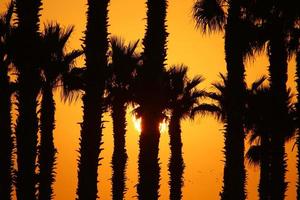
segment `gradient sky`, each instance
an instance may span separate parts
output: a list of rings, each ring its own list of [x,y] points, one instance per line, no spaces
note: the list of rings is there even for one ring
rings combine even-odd
[[[194,121],[183,121],[183,148],[185,165],[183,199],[192,200],[206,199],[211,200],[219,199],[219,193],[222,187],[223,161],[222,149],[223,145],[222,125],[210,117],[204,118],[197,117]],[[218,74],[225,71],[223,34],[211,35],[202,35],[200,31],[195,29],[195,25],[192,18],[192,7],[194,0],[169,0],[167,21],[169,35],[167,65],[185,63],[189,68],[189,75],[193,76],[198,74],[203,75],[206,79],[201,88],[211,89],[210,83],[218,80]],[[58,151],[57,180],[54,187],[56,200],[66,200],[75,198],[76,186],[77,165],[76,160],[78,156],[77,150],[79,146],[79,123],[82,119],[81,99],[71,105],[61,103],[59,92],[55,98],[57,103],[55,141]],[[109,16],[109,30],[110,34],[123,37],[127,42],[143,38],[146,20],[145,19],[145,1],[135,0],[111,0]],[[86,1],[82,0],[44,0],[42,16],[42,24],[46,22],[58,22],[64,26],[75,25],[75,30],[68,48],[80,48],[86,19],[85,13],[86,7]],[[111,174],[110,164],[113,147],[111,118],[107,114],[104,119],[108,121],[104,133],[104,150],[100,156],[104,158],[99,169],[99,192],[101,199],[110,199],[111,186],[110,182]],[[129,158],[127,168],[127,188],[126,199],[131,199],[136,195],[138,144],[138,133],[133,127],[130,113],[128,113],[128,133],[126,139]],[[168,199],[168,174],[167,170],[169,154],[169,141],[168,134],[164,133],[161,137],[160,149],[161,177],[161,199]],[[253,60],[247,61],[247,82],[249,83],[263,75],[267,75],[268,61],[265,56],[260,56]],[[288,171],[287,176],[290,183],[287,194],[287,200],[296,199],[295,185],[296,177],[295,151],[292,152],[293,141],[286,148],[288,155]],[[249,200],[257,199],[257,187],[260,169],[247,166],[248,180],[247,187]],[[289,77],[288,86],[295,88],[294,80],[295,64],[291,61],[289,69]],[[8,0],[1,0],[0,5],[1,11]],[[84,64],[79,60],[78,65]]]

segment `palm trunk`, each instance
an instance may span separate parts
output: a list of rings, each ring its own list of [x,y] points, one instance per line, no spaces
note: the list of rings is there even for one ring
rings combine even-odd
[[[242,49],[240,45],[242,41],[237,43],[236,39],[241,37],[239,36],[240,31],[239,27],[240,21],[240,8],[237,1],[232,0],[228,9],[228,16],[225,35],[225,49],[227,68],[228,84],[227,88],[228,94],[228,109],[226,115],[227,124],[225,127],[225,146],[224,150],[225,154],[225,161],[223,183],[223,190],[221,194],[221,200],[242,200],[246,198],[245,185],[245,181],[246,175],[244,163],[244,142],[245,134],[243,128],[244,100],[245,92],[244,73],[244,69]]]
[[[78,166],[78,176],[77,199],[80,200],[96,200],[98,196],[97,182],[98,184],[98,167],[100,158],[99,157],[101,150],[100,146],[102,143],[102,130],[104,126],[102,121],[103,109],[103,96],[105,84],[105,69],[107,65],[107,57],[106,55],[108,47],[108,34],[107,30],[108,10],[108,6],[109,0],[104,0],[100,1],[96,0],[88,0],[87,23],[86,29],[85,44],[86,68],[87,66],[86,75],[86,80],[85,93],[82,98],[83,104],[83,121],[81,125],[80,156]]]
[[[182,147],[181,134],[180,119],[178,116],[174,115],[171,118],[169,126],[170,143],[171,151],[171,156],[169,164],[170,182],[169,180],[170,188],[170,200],[181,200],[182,198],[183,175],[184,169],[184,163],[182,155]]]
[[[287,182],[285,182],[286,163],[285,146],[285,137],[284,135],[286,130],[285,125],[286,127],[285,119],[286,121],[288,113],[287,110],[287,91],[286,87],[287,75],[287,55],[285,43],[284,34],[280,26],[273,32],[277,33],[272,35],[269,46],[269,59],[270,65],[269,69],[270,75],[270,86],[272,101],[273,99],[272,106],[273,106],[272,113],[272,120],[273,124],[271,128],[271,186],[272,190],[271,195],[271,199],[284,199],[287,186]]]
[[[112,194],[113,200],[123,200],[125,191],[126,190],[125,185],[126,178],[125,175],[126,164],[127,160],[127,156],[125,144],[126,124],[126,108],[125,103],[124,101],[114,100],[117,101],[113,103],[112,108],[113,129],[114,135],[114,150],[112,160],[112,167],[113,171],[112,180]]]
[[[166,56],[166,42],[167,38],[166,25],[166,20],[167,0],[147,0],[147,24],[145,36],[143,42],[144,47],[143,58],[143,65],[141,76],[142,82],[139,89],[143,92],[140,98],[142,125],[142,131],[140,136],[139,145],[140,150],[139,159],[139,182],[137,188],[138,196],[140,200],[149,199],[153,200],[158,199],[159,195],[158,193],[159,187],[160,173],[159,158],[158,158],[160,134],[159,129],[159,122],[161,118],[164,107],[163,83],[162,81]]]
[[[43,95],[41,105],[40,123],[41,139],[41,143],[39,151],[39,161],[38,159],[40,171],[39,176],[39,185],[38,190],[39,188],[38,200],[48,200],[53,199],[53,190],[52,186],[55,181],[55,173],[54,168],[55,170],[56,156],[55,158],[56,150],[54,144],[53,132],[55,128],[55,104],[54,100],[51,86],[46,83],[46,85],[43,89]]]
[[[12,174],[13,165],[12,167],[13,140],[11,122],[11,92],[9,86],[9,79],[7,69],[4,63],[0,63],[0,103],[0,160],[1,164],[0,165],[0,199],[9,200],[11,199],[11,195],[13,187]]]
[[[42,5],[41,0],[15,0],[16,8],[18,29],[17,33],[19,37],[17,37],[18,43],[17,53],[15,63],[19,71],[18,81],[19,87],[17,98],[19,115],[18,116],[16,129],[17,153],[17,162],[18,168],[16,184],[17,196],[18,199],[27,200],[32,200],[36,199],[36,187],[37,181],[35,172],[36,168],[37,142],[38,123],[36,110],[37,108],[37,97],[39,90],[39,72],[36,59],[38,54],[39,20],[41,7]]]
[[[20,85],[19,92],[17,96],[18,103],[18,107],[19,115],[17,121],[16,133],[17,139],[17,160],[18,168],[16,189],[17,187],[17,199],[35,199],[37,181],[35,172],[36,168],[37,142],[38,122],[36,110],[37,106],[37,99],[38,90],[33,82],[31,75],[24,73],[20,76],[18,81]],[[33,87],[36,91],[31,91]]]
[[[261,139],[262,152],[261,153],[260,173],[259,190],[258,188],[259,195],[259,199],[262,200],[269,200],[270,198],[271,189],[270,186],[271,182],[270,184],[270,137],[268,136],[262,136]]]
[[[139,171],[139,181],[137,187],[138,196],[139,200],[153,200],[158,199],[159,195],[158,190],[159,190],[160,170],[158,154],[159,150],[159,140],[160,136],[159,127],[159,118],[151,113],[151,111],[149,111],[143,115],[142,120],[142,130],[139,142],[140,150],[138,167]]]
[[[297,164],[298,178],[297,185],[297,199],[299,199],[300,197],[300,126],[299,128],[300,120],[300,51],[298,51],[296,57],[296,72],[297,90],[297,102],[296,107],[297,117],[297,121],[298,127],[297,125],[298,130],[297,133]]]

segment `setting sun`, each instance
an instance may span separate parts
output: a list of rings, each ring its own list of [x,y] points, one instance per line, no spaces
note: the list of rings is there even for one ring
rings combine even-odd
[[[141,134],[141,118],[142,117],[138,118],[134,115],[133,114],[132,119],[136,132],[137,130],[139,134],[140,132]]]
[[[142,121],[141,117],[137,118],[134,114],[132,117],[132,121],[134,125],[136,131],[138,131],[138,133],[141,133],[141,121]],[[160,134],[161,133],[166,133],[168,130],[168,120],[164,119],[159,125]]]

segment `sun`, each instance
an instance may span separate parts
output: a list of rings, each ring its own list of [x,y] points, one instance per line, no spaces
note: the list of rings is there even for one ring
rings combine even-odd
[[[132,118],[133,123],[136,130],[140,133],[141,133],[141,117],[137,118],[136,115],[133,115]]]
[[[133,123],[135,128],[138,133],[141,133],[141,121],[142,121],[141,117],[137,118],[136,115],[133,115],[132,118]],[[160,133],[164,133],[168,132],[168,126],[169,124],[168,120],[164,119],[159,125],[159,129]]]

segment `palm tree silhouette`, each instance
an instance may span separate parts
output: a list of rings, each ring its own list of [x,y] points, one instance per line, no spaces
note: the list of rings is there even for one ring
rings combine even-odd
[[[115,37],[111,37],[110,41],[111,47],[111,58],[112,62],[109,66],[109,78],[107,82],[108,98],[108,104],[111,110],[111,114],[113,122],[114,150],[112,158],[112,167],[113,171],[112,180],[112,196],[114,200],[120,200],[124,199],[124,194],[126,189],[125,184],[126,179],[125,175],[125,171],[127,159],[126,146],[125,148],[126,122],[126,111],[129,103],[133,101],[132,96],[132,87],[135,71],[137,67],[139,60],[139,56],[135,52],[139,41],[132,43],[134,44],[125,45],[123,40],[119,38]]]
[[[273,109],[271,109],[273,125],[271,126],[272,138],[270,143],[271,149],[271,187],[273,190],[271,194],[271,199],[282,199],[285,197],[285,193],[287,186],[287,182],[285,182],[286,163],[285,144],[285,133],[288,132],[286,125],[288,123],[284,120],[288,119],[288,94],[286,86],[287,76],[288,48],[288,43],[291,31],[294,29],[295,22],[299,17],[299,1],[268,1],[260,2],[256,1],[251,5],[251,9],[254,10],[253,14],[255,21],[260,21],[261,26],[265,27],[268,37],[268,54],[270,66],[269,65],[270,83],[270,90],[273,102],[271,102]]]
[[[36,108],[37,110],[37,98],[40,86],[40,81],[38,61],[39,56],[39,22],[40,12],[42,4],[41,0],[15,0],[17,29],[14,35],[12,51],[14,56],[13,61],[19,73],[17,82],[18,84],[17,100],[18,110],[18,115],[16,128],[17,150],[17,161],[18,167],[16,184],[17,198],[20,199],[28,199],[32,200],[36,199],[36,185],[37,181],[35,172],[36,168],[37,142],[38,122]]]
[[[83,104],[83,121],[81,124],[80,155],[78,165],[78,175],[77,198],[79,200],[93,200],[97,199],[98,166],[100,160],[99,155],[101,151],[103,125],[102,116],[104,111],[103,98],[106,76],[108,41],[108,34],[107,30],[108,24],[108,8],[109,0],[98,1],[92,0],[88,0],[87,21],[84,42],[84,47],[86,66],[84,94],[82,98]]]
[[[190,80],[188,79],[187,74],[187,66],[182,65],[171,67],[167,72],[169,77],[170,85],[170,90],[168,93],[169,99],[168,108],[171,112],[171,116],[169,124],[170,145],[171,151],[171,155],[169,163],[169,167],[170,179],[169,183],[170,185],[170,200],[177,200],[182,199],[182,193],[181,189],[183,185],[184,159],[183,161],[182,151],[181,128],[180,124],[182,119],[189,118],[193,116],[194,112],[193,112],[196,107],[199,107],[199,99],[204,97],[206,93],[202,90],[198,90],[196,87],[204,80],[201,76],[197,76]]]
[[[159,160],[158,156],[160,135],[159,128],[159,124],[162,119],[162,112],[165,107],[165,102],[163,90],[163,83],[164,69],[166,57],[166,41],[167,37],[166,26],[166,18],[167,0],[147,0],[147,23],[145,36],[143,40],[144,50],[142,55],[143,61],[143,65],[138,72],[137,88],[136,93],[136,101],[140,106],[138,110],[142,120],[142,131],[140,135],[139,145],[140,149],[139,158],[139,179],[137,187],[138,198],[142,200],[147,199],[158,199],[159,196],[158,191],[159,187],[160,171]]]
[[[66,45],[73,31],[73,27],[68,28],[65,30],[58,24],[50,24],[45,26],[45,30],[42,34],[41,43],[42,47],[41,54],[41,65],[43,81],[41,88],[42,95],[40,115],[40,142],[38,162],[40,171],[39,174],[38,199],[42,200],[53,199],[53,190],[52,186],[55,180],[55,177],[56,151],[54,144],[53,132],[55,127],[55,104],[52,91],[62,84],[64,75],[70,71],[76,58],[82,54],[80,50],[75,50],[70,53],[65,53]]]
[[[247,158],[251,164],[258,165],[260,166],[260,180],[258,190],[260,199],[269,199],[271,190],[270,185],[270,144],[271,136],[270,127],[272,122],[269,117],[270,113],[270,95],[269,88],[261,85],[253,89],[253,83],[251,92],[248,92],[247,99],[247,105],[245,121],[246,121],[245,125],[247,129],[250,134],[250,142],[251,144],[255,143],[256,144],[250,147],[246,155]],[[258,139],[258,145],[256,142]]]
[[[258,190],[260,199],[269,199],[272,192],[271,187],[271,176],[270,172],[271,162],[271,148],[270,144],[273,134],[271,128],[274,122],[272,121],[271,110],[273,109],[270,103],[272,100],[271,96],[270,87],[264,86],[255,82],[252,86],[252,88],[247,94],[247,107],[245,117],[245,125],[249,133],[251,133],[250,138],[250,143],[253,144],[249,149],[246,156],[250,163],[256,166],[260,165],[260,179],[259,186]],[[293,135],[295,131],[295,127],[293,119],[293,111],[292,96],[293,95],[289,94],[288,102],[289,108],[289,112],[288,119],[285,120],[286,124],[285,125],[289,131],[285,133],[285,140],[289,140]],[[264,78],[259,82],[262,83]]]
[[[252,33],[253,27],[247,20],[242,17],[246,15],[242,2],[237,0],[231,0],[227,1],[219,0],[198,0],[194,6],[194,17],[198,27],[202,28],[203,32],[216,31],[225,31],[225,58],[227,65],[227,69],[226,106],[225,146],[225,165],[224,167],[223,190],[221,194],[221,199],[226,200],[241,200],[246,198],[245,185],[245,180],[246,176],[244,162],[244,140],[245,134],[243,128],[243,124],[242,117],[244,112],[245,90],[244,75],[245,71],[244,66],[244,60],[248,53],[251,53],[253,45],[250,39]],[[243,34],[243,39],[239,36]],[[238,42],[236,38],[240,38]]]
[[[0,13],[0,95],[0,111],[1,109],[0,118],[0,133],[0,159],[1,163],[0,168],[0,199],[5,199],[9,200],[12,199],[13,181],[12,175],[13,171],[13,165],[12,156],[14,147],[13,142],[11,114],[11,97],[13,90],[12,83],[10,82],[9,73],[10,69],[11,59],[9,55],[9,41],[11,37],[11,33],[13,28],[15,28],[11,23],[12,16],[14,7],[14,3],[11,1],[5,13]]]

